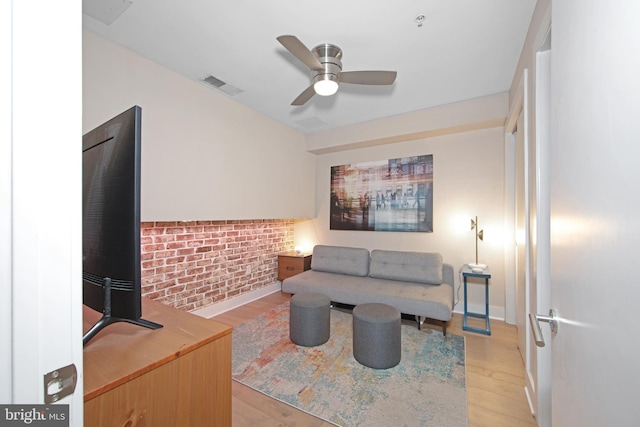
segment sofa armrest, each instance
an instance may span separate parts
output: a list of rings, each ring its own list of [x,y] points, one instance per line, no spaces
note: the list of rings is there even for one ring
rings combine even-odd
[[[445,263],[444,262],[442,266],[443,276],[443,281],[441,282],[449,284],[453,286],[454,284],[454,270],[452,265]]]
[[[443,274],[443,282],[441,283],[445,283],[451,285],[455,290],[454,277],[454,270],[452,265],[445,263],[444,262],[442,266]],[[455,292],[453,292],[452,307],[455,305]]]

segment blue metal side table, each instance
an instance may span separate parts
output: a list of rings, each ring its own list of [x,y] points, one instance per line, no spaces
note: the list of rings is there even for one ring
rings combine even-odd
[[[482,272],[473,272],[468,265],[464,265],[461,270],[464,282],[464,307],[463,326],[463,330],[475,332],[484,334],[491,335],[491,332],[489,316],[489,280],[491,277],[488,267],[484,268]],[[467,278],[469,277],[481,278],[485,279],[485,314],[469,312],[467,308]],[[467,321],[468,316],[485,319],[486,323],[486,329],[484,329],[468,326]]]

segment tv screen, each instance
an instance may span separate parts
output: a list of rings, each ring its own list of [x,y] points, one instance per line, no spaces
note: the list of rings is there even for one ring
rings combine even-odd
[[[103,313],[103,318],[85,336],[85,343],[103,327],[117,321],[125,321],[151,327],[148,322],[141,319],[140,211],[141,167],[141,107],[135,106],[84,135],[83,142],[83,303],[93,309]]]

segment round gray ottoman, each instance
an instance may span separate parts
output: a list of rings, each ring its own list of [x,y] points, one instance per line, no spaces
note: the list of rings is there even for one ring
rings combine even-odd
[[[398,309],[385,304],[375,303],[368,303],[355,306],[353,310],[353,356],[360,364],[377,369],[387,369],[395,366],[401,361],[401,315]]]
[[[317,293],[297,293],[290,299],[290,322],[289,329],[291,341],[298,345],[310,347],[320,345],[326,343],[330,336],[330,300],[327,296]]]

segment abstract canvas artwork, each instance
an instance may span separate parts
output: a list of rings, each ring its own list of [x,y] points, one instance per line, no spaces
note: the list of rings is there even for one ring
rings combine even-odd
[[[408,157],[331,167],[330,230],[384,231],[407,232],[433,232],[433,154]]]

